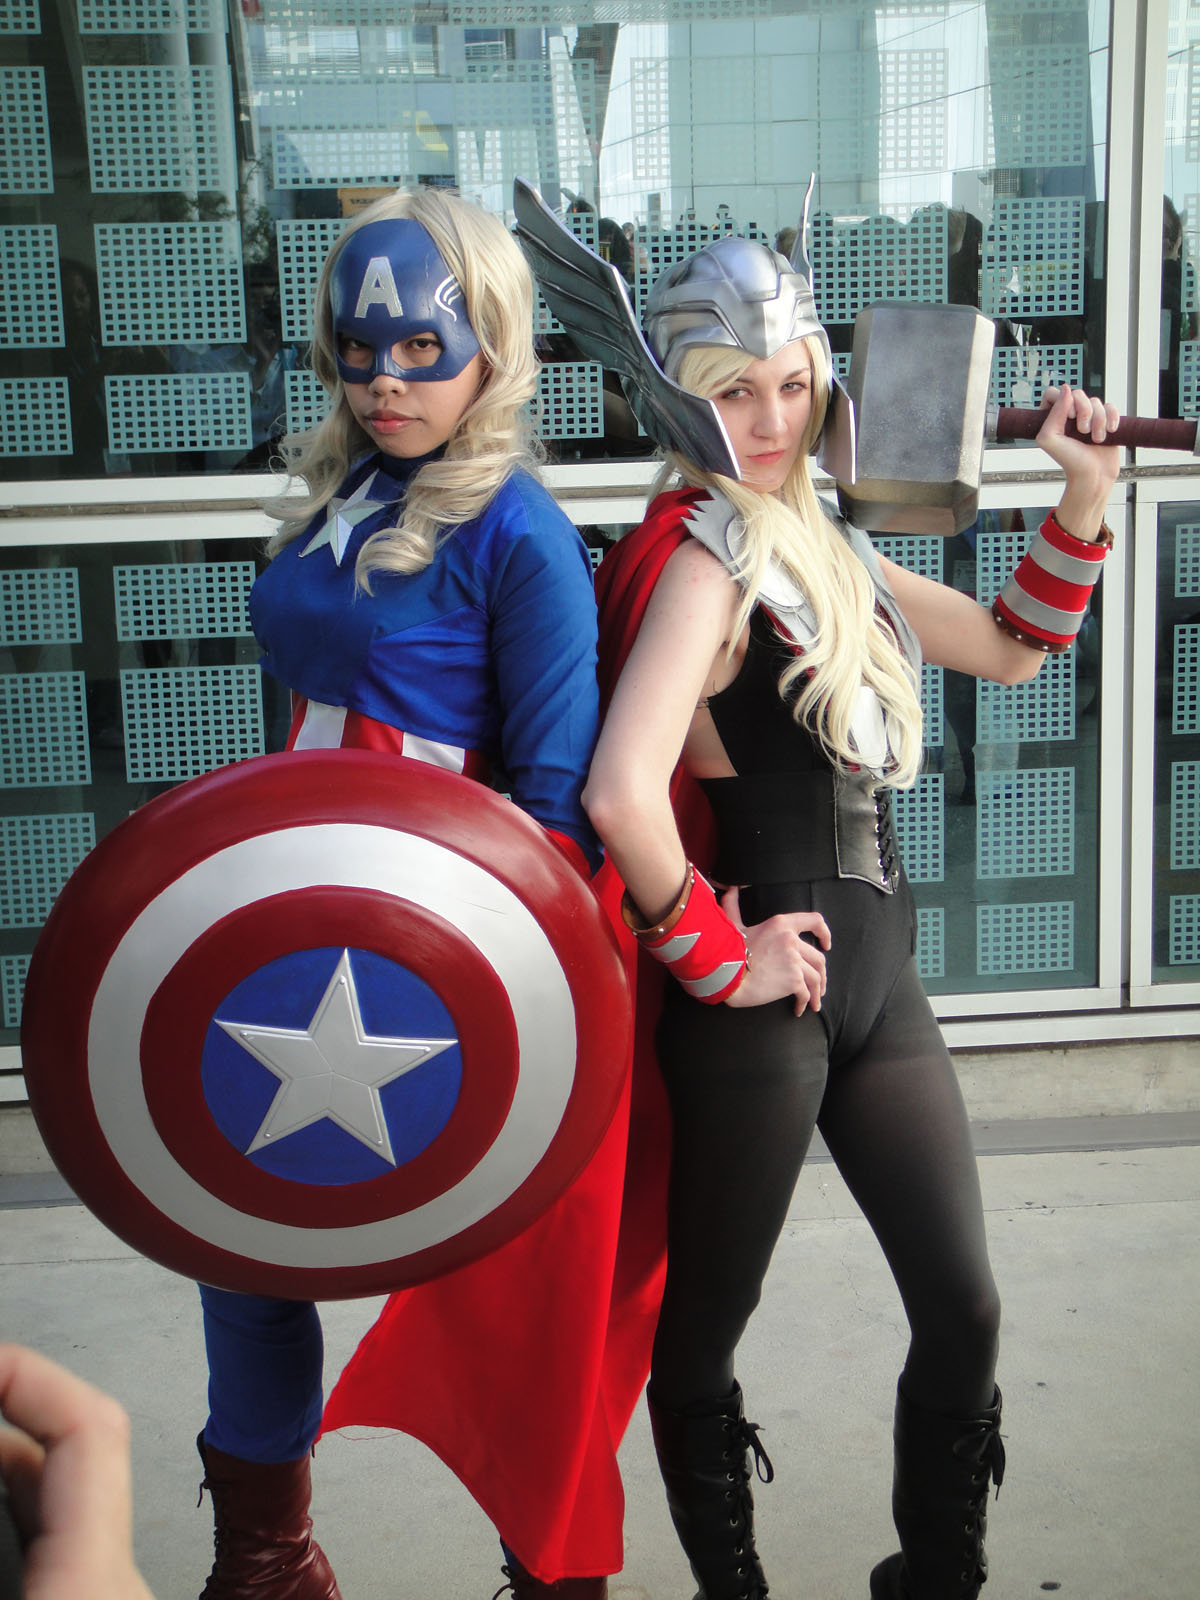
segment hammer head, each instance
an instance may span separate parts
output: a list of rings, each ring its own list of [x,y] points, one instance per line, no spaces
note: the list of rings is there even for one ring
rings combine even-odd
[[[842,513],[859,526],[873,532],[953,535],[969,527],[977,516],[994,328],[990,320],[971,307],[885,302],[860,312],[855,321],[850,372],[845,385],[854,403],[857,427],[856,482],[837,484]]]

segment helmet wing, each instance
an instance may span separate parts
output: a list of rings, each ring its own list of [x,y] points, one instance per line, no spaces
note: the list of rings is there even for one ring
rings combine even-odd
[[[632,409],[649,436],[662,447],[679,452],[700,467],[736,479],[742,475],[717,407],[667,379],[644,339],[624,281],[617,268],[594,253],[555,217],[535,190],[518,178],[513,185],[518,237],[548,305],[583,354],[619,375]]]

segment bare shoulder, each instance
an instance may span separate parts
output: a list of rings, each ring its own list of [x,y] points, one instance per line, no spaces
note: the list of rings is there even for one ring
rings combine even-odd
[[[687,538],[670,557],[655,588],[653,602],[656,607],[686,604],[689,608],[700,607],[707,613],[732,618],[736,611],[739,597],[738,585],[724,565],[708,550],[695,539]]]

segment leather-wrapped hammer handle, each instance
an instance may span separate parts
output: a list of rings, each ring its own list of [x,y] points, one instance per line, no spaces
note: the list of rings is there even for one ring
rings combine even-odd
[[[1190,419],[1147,418],[1122,416],[1118,428],[1108,433],[1105,443],[1127,446],[1140,446],[1193,452],[1197,450],[1198,421]],[[1045,410],[1006,408],[989,408],[986,433],[989,440],[1031,439],[1036,437],[1047,415]],[[1066,424],[1066,436],[1093,443],[1089,434],[1079,432],[1073,421]]]

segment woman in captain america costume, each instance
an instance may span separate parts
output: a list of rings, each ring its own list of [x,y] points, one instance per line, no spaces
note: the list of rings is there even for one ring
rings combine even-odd
[[[983,1546],[988,1485],[1004,1475],[996,1365],[1000,1306],[988,1259],[978,1178],[960,1088],[915,968],[915,908],[896,851],[888,790],[913,783],[921,762],[920,660],[1010,684],[1034,677],[1047,651],[1069,647],[1111,538],[1102,521],[1120,450],[1103,442],[1118,414],[1081,391],[1049,389],[1038,443],[1066,475],[1061,499],[990,612],[962,594],[889,563],[813,492],[808,461],[839,404],[829,344],[817,317],[801,227],[792,261],[753,241],[725,238],[666,271],[649,294],[644,344],[621,291],[527,192],[517,217],[548,302],[586,354],[619,365],[644,426],[669,448],[644,524],[618,543],[598,572],[601,689],[608,706],[583,802],[625,887],[622,910],[650,973],[667,974],[655,1044],[672,1115],[667,1273],[647,1396],[671,1516],[704,1600],[760,1600],[769,1590],[754,1542],[751,1456],[763,1479],[773,1475],[735,1381],[735,1351],[754,1308],[815,1125],[886,1253],[912,1333],[896,1399],[893,1510],[901,1547],[870,1573],[872,1600],[974,1600],[986,1575]],[[1070,418],[1092,442],[1064,436]]]
[[[484,780],[498,771],[512,797],[587,874],[599,855],[579,797],[596,734],[595,615],[588,557],[578,534],[530,472],[534,450],[521,413],[536,392],[531,277],[503,223],[455,196],[427,189],[388,197],[359,214],[332,251],[319,281],[312,364],[334,403],[327,419],[302,440],[293,470],[308,491],[267,508],[282,522],[250,604],[266,670],[292,691],[291,748],[356,747],[400,753]],[[432,1284],[395,1296],[325,1422],[385,1421],[421,1436],[456,1469],[504,1535],[509,1583],[517,1595],[603,1596],[602,1572],[620,1565],[620,1490],[608,1437],[598,1344],[580,1340],[578,1354],[538,1385],[547,1415],[532,1410],[505,1364],[509,1337],[535,1361],[539,1329],[583,1316],[604,1324],[612,1291],[612,1250],[623,1163],[625,1134],[619,1119],[572,1190],[513,1244]],[[316,1306],[202,1287],[211,1412],[198,1442],[216,1519],[216,1557],[202,1600],[333,1600],[339,1591],[328,1561],[311,1535],[309,1457],[322,1422],[322,1334]],[[546,1270],[569,1251],[562,1273]]]

